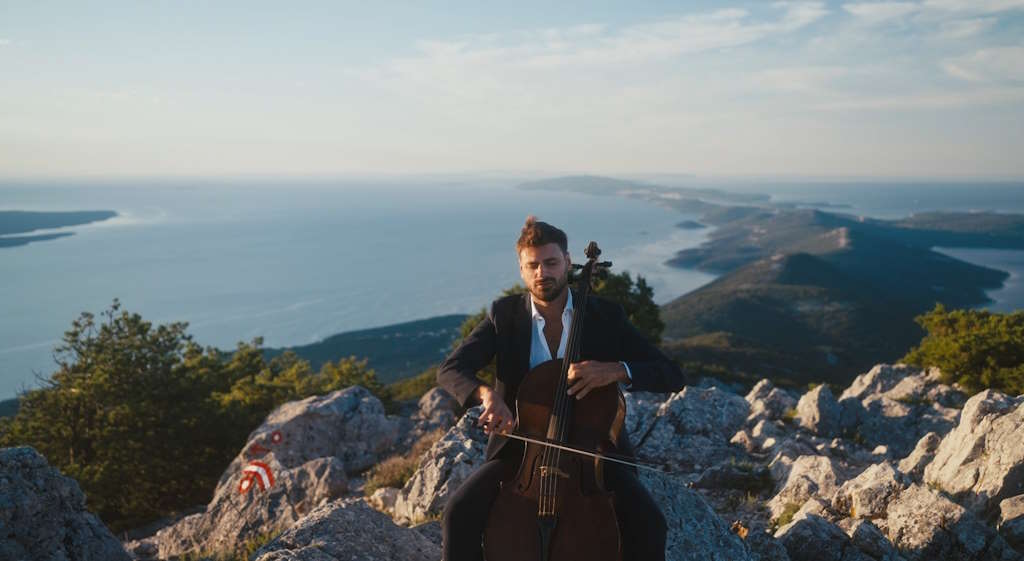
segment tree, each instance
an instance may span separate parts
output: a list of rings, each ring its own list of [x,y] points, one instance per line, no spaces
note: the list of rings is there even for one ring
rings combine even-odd
[[[180,508],[206,501],[219,472],[232,455],[225,455],[226,442],[231,440],[230,428],[218,423],[216,405],[208,400],[211,388],[227,383],[216,352],[204,352],[185,332],[187,324],[179,322],[154,327],[138,315],[122,311],[117,299],[99,320],[87,312],[74,321],[56,350],[58,369],[40,388],[21,395],[21,406],[2,437],[5,445],[27,444],[36,448],[53,464],[80,483],[88,498],[90,508],[116,530],[145,522]]]
[[[940,303],[932,310],[914,319],[927,333],[919,345],[913,348],[902,360],[907,363],[922,367],[935,366],[940,368],[944,383],[958,382],[972,393],[990,388],[1014,395],[1024,394],[1024,311],[1004,314],[980,310],[958,310],[948,311]]]
[[[122,309],[117,299],[98,319],[87,311],[74,321],[56,351],[58,369],[37,389],[22,394],[17,415],[0,424],[0,446],[33,445],[50,463],[77,480],[87,496],[89,507],[115,531],[132,528],[193,505],[207,502],[224,468],[244,445],[246,437],[272,409],[285,402],[360,384],[386,399],[386,391],[364,361],[351,357],[325,364],[318,373],[311,372],[309,362],[289,352],[265,361],[260,337],[239,345],[230,355],[211,347],[203,349],[186,333],[187,323],[179,322],[156,326]]]

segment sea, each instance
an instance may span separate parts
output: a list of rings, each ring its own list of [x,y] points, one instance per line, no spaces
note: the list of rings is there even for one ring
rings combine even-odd
[[[567,231],[573,260],[582,264],[585,244],[596,240],[613,269],[645,277],[660,305],[712,281],[715,275],[663,265],[679,250],[705,242],[711,229],[689,230],[675,227],[680,221],[700,218],[640,200],[620,197],[517,189],[518,180],[490,178],[448,179],[406,177],[398,179],[269,179],[0,182],[0,210],[115,210],[117,218],[85,225],[32,233],[73,232],[70,236],[0,250],[0,400],[32,387],[55,370],[54,350],[73,320],[83,312],[100,313],[118,298],[123,308],[155,323],[188,321],[188,331],[198,343],[230,350],[239,342],[262,336],[265,346],[276,347],[311,343],[336,333],[455,313],[475,313],[520,279],[514,245],[526,216],[532,214]],[[839,205],[831,210],[880,217],[895,217],[925,210],[991,210],[1024,212],[1024,184],[856,184],[802,185],[736,182],[710,185],[728,191],[770,193],[777,200]],[[1024,251],[941,249],[960,258],[1012,272],[1004,288],[990,292],[990,308],[1007,311],[1024,307]]]

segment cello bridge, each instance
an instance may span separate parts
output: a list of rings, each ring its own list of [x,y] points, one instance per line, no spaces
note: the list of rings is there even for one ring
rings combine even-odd
[[[556,467],[550,466],[540,466],[539,471],[542,476],[546,477],[550,475],[554,475],[564,479],[569,479],[569,474],[562,470]]]

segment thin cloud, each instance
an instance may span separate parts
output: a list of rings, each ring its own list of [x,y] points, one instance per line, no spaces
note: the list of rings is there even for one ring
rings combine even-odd
[[[749,44],[770,37],[793,32],[805,27],[825,16],[827,11],[821,2],[773,3],[781,12],[779,19],[763,22],[752,21],[748,11],[740,9],[725,9],[629,26],[614,31],[601,24],[588,24],[561,29],[545,29],[508,35],[480,35],[451,40],[420,41],[416,44],[423,58],[420,62],[447,66],[483,62],[501,62],[520,67],[549,68],[566,66],[597,65],[641,62]],[[405,59],[398,66],[406,68],[417,60]]]
[[[970,82],[1013,83],[1024,82],[1024,47],[1018,46],[1010,46],[981,49],[970,54],[945,60],[942,64],[943,69],[950,75]]]
[[[961,39],[975,36],[991,28],[997,22],[997,18],[993,17],[983,17],[979,18],[948,21],[941,23],[941,36],[953,39]]]
[[[916,12],[920,10],[920,5],[912,2],[875,2],[871,3],[849,3],[842,6],[844,10],[852,15],[869,23],[879,23],[903,17]]]
[[[925,0],[923,6],[927,8],[955,12],[993,13],[998,12],[1024,8],[1024,0]]]

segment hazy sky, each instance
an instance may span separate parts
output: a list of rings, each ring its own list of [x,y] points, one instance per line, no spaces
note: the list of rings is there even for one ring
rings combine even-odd
[[[1024,175],[1024,0],[932,0],[889,2],[531,2],[225,2],[78,1],[0,0],[0,176],[297,174],[471,172],[766,174],[959,177]]]

